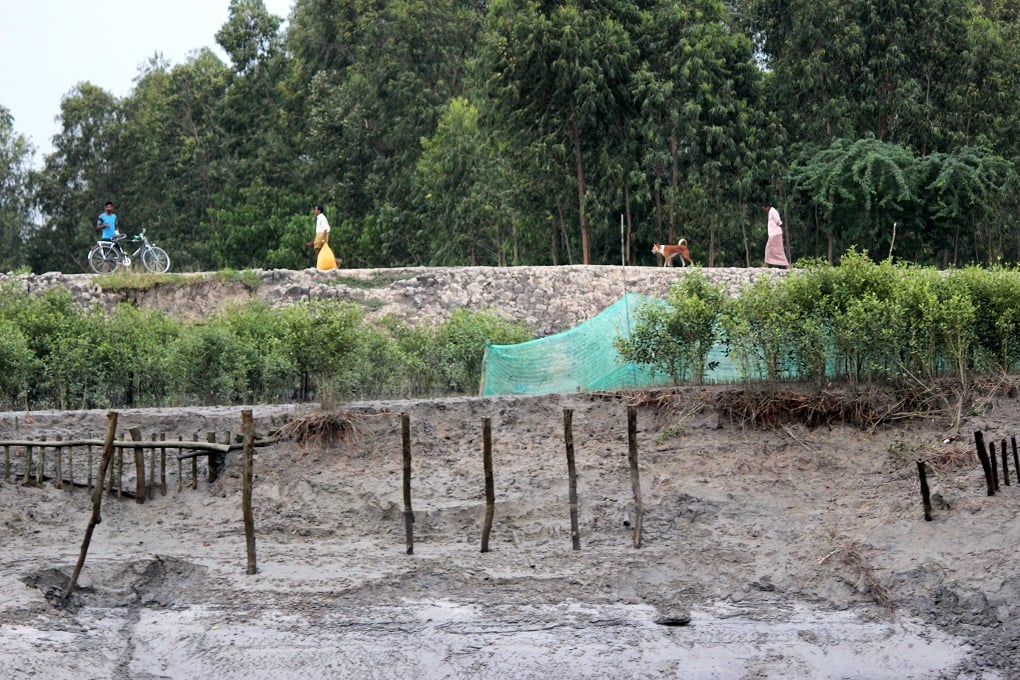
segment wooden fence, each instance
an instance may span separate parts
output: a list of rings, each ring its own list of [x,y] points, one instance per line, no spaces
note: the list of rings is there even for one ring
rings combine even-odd
[[[163,433],[152,433],[148,439],[143,439],[139,428],[131,428],[113,442],[114,452],[106,477],[102,482],[106,491],[111,495],[132,497],[139,503],[167,493],[168,481],[175,481],[178,494],[187,485],[197,490],[200,474],[206,475],[209,483],[215,482],[223,471],[227,454],[245,447],[241,437],[225,431],[221,437],[215,432],[207,432],[202,438],[196,432],[187,440],[182,436],[173,437]],[[49,483],[59,489],[86,488],[90,491],[101,482],[97,478],[100,453],[105,442],[97,438],[67,439],[45,436],[35,439],[0,439],[3,450],[2,473],[4,482],[39,486]]]

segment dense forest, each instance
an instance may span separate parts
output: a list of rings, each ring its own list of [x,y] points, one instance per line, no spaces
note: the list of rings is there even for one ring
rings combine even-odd
[[[855,245],[877,259],[896,259],[941,267],[1016,262],[1020,257],[1016,170],[1020,151],[1020,1],[996,0],[296,0],[289,18],[271,15],[260,0],[231,0],[228,19],[215,36],[229,63],[207,48],[172,66],[157,57],[140,70],[130,94],[118,99],[94,83],[80,82],[63,98],[52,152],[34,169],[31,149],[8,112],[0,106],[0,270],[82,271],[103,200],[114,200],[127,231],[140,227],[171,253],[177,270],[309,266],[313,204],[322,203],[334,227],[331,243],[348,266],[581,264],[652,264],[651,243],[687,238],[696,262],[708,266],[760,266],[765,237],[764,200],[780,208],[792,259],[835,262]]]

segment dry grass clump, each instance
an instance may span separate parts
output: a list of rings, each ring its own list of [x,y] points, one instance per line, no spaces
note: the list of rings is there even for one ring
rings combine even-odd
[[[977,460],[977,455],[974,450],[965,448],[960,446],[954,446],[927,458],[924,461],[937,473],[944,473],[964,468],[969,468],[973,466]]]
[[[833,550],[819,560],[819,565],[835,555],[839,555],[843,565],[850,569],[854,576],[854,581],[858,590],[870,596],[874,602],[890,612],[895,609],[891,593],[888,588],[881,583],[872,567],[864,557],[864,545],[859,541],[854,539]]]
[[[294,418],[279,430],[278,435],[279,439],[293,439],[300,445],[334,446],[339,443],[352,441],[357,435],[357,430],[355,426],[354,416],[348,411],[317,411],[310,414]]]

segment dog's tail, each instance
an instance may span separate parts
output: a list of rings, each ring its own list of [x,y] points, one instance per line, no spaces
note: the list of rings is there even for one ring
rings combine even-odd
[[[685,238],[681,238],[678,242],[678,245],[686,245],[686,240]]]

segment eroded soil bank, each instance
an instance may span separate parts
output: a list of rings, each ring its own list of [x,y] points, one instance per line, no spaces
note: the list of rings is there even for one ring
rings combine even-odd
[[[246,576],[239,460],[232,453],[224,477],[210,485],[204,475],[177,493],[176,461],[168,465],[168,492],[142,504],[107,496],[76,595],[65,607],[53,604],[77,558],[91,506],[86,490],[22,485],[15,454],[14,479],[0,483],[0,678],[378,677],[461,678],[1011,678],[1019,676],[1018,480],[989,498],[972,446],[975,429],[993,443],[1020,434],[1020,399],[1002,394],[975,410],[952,442],[946,419],[914,417],[868,431],[836,423],[808,428],[794,420],[759,429],[715,406],[723,389],[688,389],[668,398],[645,394],[380,402],[344,405],[357,436],[334,445],[284,442],[256,449],[255,516],[259,573]],[[123,410],[119,426],[176,435],[238,429],[240,408]],[[0,437],[94,436],[105,430],[106,412],[0,414]],[[415,548],[407,555],[403,519],[400,413],[410,414]],[[639,404],[637,437],[644,513],[641,548],[634,548],[635,513],[628,459],[627,404]],[[496,506],[488,554],[480,552],[484,499],[482,419],[491,419]],[[581,549],[572,551],[562,410],[572,409]],[[256,428],[267,435],[313,406],[255,407]],[[935,503],[933,522],[923,521],[915,460],[928,459]]]

